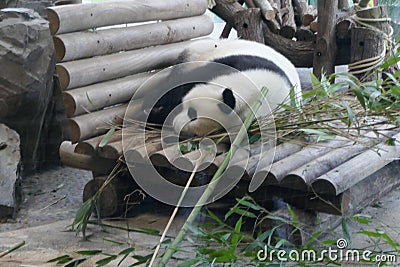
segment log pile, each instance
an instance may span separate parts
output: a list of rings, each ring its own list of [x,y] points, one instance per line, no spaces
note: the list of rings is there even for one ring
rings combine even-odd
[[[120,125],[127,109],[127,103],[143,82],[162,68],[174,64],[180,53],[192,38],[203,36],[212,31],[212,22],[202,15],[207,7],[207,1],[189,0],[191,9],[187,10],[188,4],[185,0],[171,1],[172,6],[164,7],[170,11],[160,11],[166,21],[118,29],[84,30],[93,27],[101,27],[106,23],[122,23],[137,22],[146,11],[147,6],[135,6],[137,1],[123,2],[126,8],[117,8],[115,18],[105,21],[96,17],[105,14],[98,4],[91,4],[90,8],[84,5],[52,8],[49,14],[58,60],[57,68],[66,106],[72,141],[64,142],[60,148],[60,155],[65,165],[92,170],[97,180],[87,185],[85,196],[90,198],[119,159],[129,167],[153,166],[158,173],[177,184],[183,184],[195,167],[193,162],[202,153],[198,150],[183,152],[175,145],[163,146],[160,134],[153,132],[143,137],[143,125],[130,125],[121,130],[117,129],[110,138],[105,133],[115,125]],[[265,197],[265,188],[271,188],[287,202],[298,207],[334,214],[344,214],[358,210],[400,183],[399,179],[392,179],[389,164],[400,155],[399,146],[384,145],[385,139],[379,144],[368,143],[371,133],[365,133],[365,145],[356,145],[344,138],[338,138],[318,144],[293,142],[280,144],[275,148],[262,150],[260,144],[251,145],[249,149],[239,149],[227,169],[225,176],[229,177],[240,172],[256,199]],[[227,15],[228,22],[249,36],[257,36],[266,42],[276,41],[293,42],[286,37],[267,34],[260,15],[276,21],[280,32],[289,32],[287,37],[292,38],[300,28],[308,26],[316,19],[312,9],[302,1],[250,1],[262,5],[262,9],[245,9],[237,2],[229,1],[222,5],[221,0],[217,0],[216,11],[221,14],[237,14],[231,17]],[[212,177],[224,159],[226,152],[222,147],[216,157],[203,157],[199,165],[203,177]],[[128,113],[143,112],[140,95],[135,95],[135,103],[130,103]],[[305,49],[297,57],[314,52],[313,47],[294,42],[297,49]],[[118,182],[107,194],[111,196],[116,195],[120,198],[119,189],[126,187]],[[142,9],[137,17],[125,14],[134,7]],[[120,200],[107,209],[112,213],[121,209]],[[387,131],[383,137],[400,138],[399,132]],[[240,26],[246,23],[253,23],[259,26],[250,30]],[[157,9],[165,4],[164,0],[151,1]],[[378,170],[388,168],[384,166],[389,166],[388,175],[376,175]],[[67,21],[57,21],[76,12],[82,12],[73,19],[68,17]],[[69,21],[73,24],[82,17],[86,18],[76,25],[68,25]],[[112,10],[114,6],[107,4],[105,10]],[[178,18],[175,14],[187,14]],[[285,28],[295,26],[293,31]],[[182,13],[175,11],[183,7]],[[371,182],[376,183],[374,187],[369,186]],[[194,181],[200,185],[204,181]],[[310,24],[304,26],[303,20]],[[375,151],[380,150],[380,157]],[[150,14],[148,19],[154,19]],[[290,49],[290,45],[283,48]]]
[[[311,5],[308,5],[306,0],[254,0],[254,6],[249,6],[252,8],[256,7],[259,8],[271,31],[288,39],[294,39],[300,41],[314,41],[316,37],[315,36],[316,29],[315,25],[313,27],[314,31],[311,30],[311,23],[316,24],[317,12],[316,8]]]

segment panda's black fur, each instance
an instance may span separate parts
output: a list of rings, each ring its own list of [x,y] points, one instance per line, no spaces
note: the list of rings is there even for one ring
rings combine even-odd
[[[284,71],[273,62],[265,58],[249,55],[231,55],[226,57],[218,58],[211,60],[209,64],[206,64],[194,70],[189,71],[195,73],[185,73],[181,75],[194,75],[198,80],[209,81],[218,76],[226,75],[230,72],[254,70],[264,69],[276,73],[284,79],[285,79],[289,86],[293,86]],[[181,103],[185,95],[197,85],[205,82],[194,82],[192,83],[187,83],[174,88],[162,96],[156,103],[150,113],[148,118],[148,122],[158,124],[163,124],[171,111]],[[231,90],[225,90],[223,96],[223,100],[226,105],[232,109],[234,109],[236,102]],[[217,65],[211,63],[218,63],[231,67],[234,69],[226,68],[215,68]],[[213,68],[217,71],[209,71]]]

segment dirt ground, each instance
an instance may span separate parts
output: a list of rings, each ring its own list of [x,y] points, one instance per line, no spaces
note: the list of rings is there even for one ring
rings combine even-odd
[[[80,250],[89,250],[98,249],[111,253],[117,253],[129,245],[135,248],[135,253],[139,255],[146,255],[150,253],[160,237],[141,233],[107,228],[106,232],[102,231],[100,227],[93,225],[89,225],[88,230],[89,241],[84,241],[68,228],[74,217],[75,213],[82,201],[81,197],[84,184],[91,178],[91,172],[62,167],[27,177],[23,181],[24,198],[16,219],[0,224],[0,253],[5,250],[22,241],[27,242],[24,246],[0,259],[0,266],[55,266],[55,264],[45,263],[50,259]],[[364,229],[374,230],[378,228],[387,232],[396,242],[400,242],[400,208],[400,188],[394,190],[379,201],[366,208],[363,213],[371,216],[373,223],[366,227],[349,221],[349,226],[353,248],[367,248],[373,246],[373,240],[355,233]],[[162,230],[167,222],[171,210],[157,205],[152,212],[142,214],[126,220],[122,219],[108,222],[118,226],[143,227]],[[188,211],[184,210],[175,221],[169,234],[173,236],[181,226]],[[95,266],[94,262],[100,258],[95,258],[81,266]],[[340,226],[336,232],[338,238],[342,237]],[[107,239],[121,242],[120,246],[107,240]],[[125,264],[133,263],[132,259]]]

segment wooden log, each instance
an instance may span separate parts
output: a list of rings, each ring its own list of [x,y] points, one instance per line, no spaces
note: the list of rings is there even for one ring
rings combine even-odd
[[[376,202],[400,184],[400,180],[398,178],[398,174],[400,171],[400,165],[398,161],[393,161],[381,169],[368,176],[343,192],[337,195],[308,192],[292,190],[283,190],[280,188],[275,187],[274,193],[275,192],[290,204],[300,208],[308,209],[336,215],[344,215],[355,214],[359,212],[364,208],[369,205]]]
[[[309,26],[312,21],[314,21],[317,16],[317,11],[315,7],[311,5],[309,5],[301,18],[302,25],[307,26]]]
[[[131,177],[119,175],[113,179],[105,188],[103,192],[99,196],[97,204],[99,214],[95,213],[96,215],[100,215],[100,218],[112,217],[115,216],[123,216],[132,205],[136,205],[143,201],[143,197],[137,194],[135,199],[132,199],[133,196],[132,193],[140,188],[138,186]],[[107,176],[99,176],[89,181],[85,186],[83,192],[83,203],[89,199],[98,192],[99,189],[104,183],[107,179]]]
[[[72,143],[87,139],[94,136],[99,135],[104,133],[114,125],[121,125],[127,108],[126,104],[98,111],[83,115],[68,119],[68,123],[70,136]]]
[[[313,61],[315,44],[312,42],[298,42],[287,39],[279,35],[275,34],[265,25],[263,27],[265,44],[270,46],[287,57],[295,66],[300,67],[313,67]],[[245,9],[234,1],[226,0],[216,0],[217,5],[211,10],[216,14],[223,19],[230,25],[236,29],[234,18],[234,14],[238,11]],[[349,64],[349,58],[347,54],[338,54],[335,63],[337,65]],[[343,48],[343,51],[347,51],[347,48]]]
[[[300,26],[296,31],[295,33],[295,37],[297,41],[315,41],[316,39],[316,35],[310,30],[310,26]]]
[[[376,142],[376,132],[369,132],[355,145],[353,141],[350,141],[339,148],[333,149],[326,154],[313,160],[298,168],[288,173],[281,182],[281,184],[290,184],[290,187],[299,190],[307,191],[312,183],[320,176],[324,174],[357,155],[365,151]],[[380,134],[386,137],[392,136],[397,132],[393,131],[385,131]],[[384,142],[383,137],[379,141]]]
[[[261,43],[264,43],[264,38],[262,28],[261,20],[260,9],[254,8],[244,10],[240,11],[235,14],[236,28],[238,35],[238,37],[244,39],[254,41]]]
[[[56,6],[66,5],[71,4],[81,4],[82,2],[82,0],[57,0],[59,1],[55,1],[54,4]]]
[[[384,53],[385,51],[385,46],[384,33],[372,29],[361,27],[354,27],[351,32],[351,56],[350,61],[352,62],[349,66],[349,72],[353,74],[360,79],[365,81],[369,81],[377,79],[377,75],[374,71],[383,61],[385,57]]]
[[[293,0],[294,14],[295,12],[294,19],[295,17],[295,22],[297,26],[301,26],[302,24],[302,19],[304,15],[307,11],[308,9],[308,5],[306,0]]]
[[[298,152],[291,155],[281,160],[275,162],[271,165],[268,165],[262,168],[257,170],[253,177],[253,180],[263,181],[266,186],[270,184],[274,185],[279,184],[280,186],[291,187],[291,184],[283,184],[281,183],[286,174],[317,158],[322,156],[326,154],[330,151],[339,146],[345,145],[347,141],[346,139],[337,137],[337,138],[321,143],[317,144],[313,144],[309,145]]]
[[[157,45],[173,43],[187,40],[207,35],[211,33],[213,29],[213,23],[210,17],[206,15],[159,22],[148,24],[120,28],[116,28],[94,31],[87,31],[70,33],[59,35],[53,37],[58,62],[75,60],[90,57],[115,53],[121,51],[127,51]]]
[[[280,31],[280,35],[281,35],[286,38],[291,39],[293,38],[296,31],[296,25],[294,15],[294,8],[291,0],[284,0],[280,2],[282,3],[282,5],[281,10],[285,9],[285,12],[282,12],[282,25]]]
[[[287,57],[297,66],[301,66],[308,67],[312,66],[312,61],[314,46],[312,43],[304,43],[294,42],[283,37],[273,33],[268,26],[263,27],[265,43],[273,48]],[[227,0],[216,0],[217,4],[212,10],[212,11],[236,29],[236,23],[235,25],[234,15],[239,11],[245,9],[238,4],[238,3]]]
[[[244,160],[235,163],[228,167],[234,173],[244,173],[244,180],[251,180],[249,187],[249,191],[252,192],[261,185],[264,180],[265,176],[254,176],[254,173],[262,168],[262,167],[281,160],[291,155],[300,151],[305,145],[301,143],[292,142],[290,143],[284,143],[279,145],[274,148],[268,149],[250,154],[250,157],[244,158]]]
[[[319,32],[318,31],[318,17],[314,19],[315,20],[311,22],[309,26],[310,26],[310,30],[315,33]]]
[[[366,8],[368,5],[370,1],[368,0],[360,0],[358,3],[359,7],[364,8]]]
[[[254,0],[254,5],[255,3],[256,7],[260,8],[261,12],[261,13],[266,20],[273,20],[275,17],[276,12],[275,11],[268,0]]]
[[[170,167],[172,162],[182,155],[182,153],[177,145],[173,145],[171,146],[162,148],[162,149],[154,153],[150,156],[150,160],[153,165],[161,167]]]
[[[350,188],[370,175],[381,169],[392,161],[398,159],[400,156],[400,151],[399,142],[400,134],[397,134],[392,137],[396,140],[396,146],[390,146],[385,144],[381,144],[375,147],[374,150],[369,150],[351,159],[328,172],[318,177],[312,186],[317,192],[323,192],[328,194],[337,195]],[[357,165],[357,169],[353,167]]]
[[[68,62],[60,63],[56,65],[57,72],[59,76],[60,84],[63,91],[69,88],[74,88],[122,77],[165,67],[178,63],[179,56],[186,47],[196,41],[188,41],[178,43],[146,48],[97,57]]]
[[[202,0],[179,0],[173,1],[155,0],[150,2],[141,0],[135,0],[131,1],[110,2],[76,5],[68,5],[48,8],[48,18],[50,22],[50,30],[52,35],[89,29],[98,27],[156,20],[167,20],[185,17],[197,16],[203,14],[207,8],[207,2]]]
[[[347,10],[351,7],[349,5],[349,1],[347,0],[338,0],[338,9],[341,10]]]
[[[339,39],[346,39],[350,40],[351,36],[351,30],[355,25],[355,24],[352,19],[346,18],[348,19],[342,19],[337,23],[336,28],[336,37]]]
[[[392,29],[390,23],[389,25],[390,18],[389,18],[387,6],[379,5],[381,6],[375,6],[377,7],[363,9],[356,11],[356,22],[360,23],[360,22],[378,29],[389,35],[392,33]],[[378,21],[371,21],[371,19],[375,19]],[[359,26],[363,26],[365,25],[361,25]]]
[[[87,155],[79,154],[75,153],[74,150],[76,145],[74,145],[69,141],[65,141],[60,145],[59,152],[60,158],[62,163],[68,166],[75,168],[94,171],[94,172],[104,174],[108,174],[114,167],[116,163],[115,160],[105,159]]]
[[[123,145],[122,140],[118,140],[113,142],[108,142],[105,146],[101,147],[98,148],[98,155],[101,157],[111,159],[118,159],[123,153]]]
[[[323,70],[327,76],[335,72],[335,61],[337,52],[336,39],[336,16],[338,8],[338,0],[332,1],[328,1],[318,0],[318,30],[316,44],[316,48],[314,52],[313,67],[313,72],[316,77],[321,78]]]
[[[152,155],[161,149],[162,149],[162,145],[160,141],[160,137],[153,137],[142,142],[141,140],[141,144],[135,146],[135,145],[130,146],[128,145],[124,146],[124,155],[126,163],[129,166],[134,166],[137,164],[151,164],[149,157]]]
[[[144,82],[155,74],[155,72],[143,73],[132,75],[122,78],[86,86],[66,91],[63,92],[63,99],[67,117],[71,117],[76,116],[101,109],[108,106],[112,106],[117,104],[129,102],[132,97]]]
[[[74,151],[75,153],[88,155],[95,156],[98,148],[98,146],[103,139],[104,139],[105,135],[101,135],[96,137],[88,139],[78,143],[75,147]],[[111,137],[110,136],[109,142],[114,142],[122,139],[122,131],[120,130],[115,132],[114,133]]]

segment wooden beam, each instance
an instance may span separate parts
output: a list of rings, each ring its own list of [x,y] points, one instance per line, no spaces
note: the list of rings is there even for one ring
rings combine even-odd
[[[239,38],[253,41],[265,44],[264,43],[264,38],[261,21],[262,21],[261,17],[261,13],[260,9],[256,8],[248,8],[250,9],[241,10],[235,14],[235,22],[238,35]]]
[[[367,176],[376,172],[388,164],[392,161],[400,158],[400,145],[399,147],[400,134],[397,134],[392,137],[396,140],[396,145],[392,146],[381,144],[351,159],[319,177],[316,180],[312,185],[315,191],[328,194],[337,195],[350,188],[362,180]],[[357,165],[357,169],[353,167]]]
[[[104,81],[122,77],[165,67],[175,64],[179,62],[179,55],[183,52],[186,47],[196,41],[188,41],[177,43],[164,45],[123,52],[97,57],[73,61],[56,64],[56,67],[62,90],[79,87]]]
[[[112,106],[121,103],[129,102],[132,97],[135,93],[145,81],[153,76],[155,72],[143,73],[132,75],[117,79],[90,85],[66,91],[63,92],[63,99],[67,117],[72,117],[95,111],[108,106]]]
[[[316,77],[320,78],[324,72],[327,76],[335,72],[335,62],[337,53],[336,38],[336,16],[338,9],[338,0],[328,1],[322,0],[318,0],[318,31],[317,36],[316,47],[314,52],[313,67],[313,72]]]
[[[60,145],[59,152],[60,158],[62,163],[68,166],[75,168],[94,171],[94,172],[104,174],[108,174],[112,170],[117,161],[108,159],[100,158],[94,156],[79,154],[74,152],[75,146],[69,141],[65,141]]]
[[[207,9],[207,1],[199,0],[176,0],[172,1],[158,0],[147,1],[139,0],[134,0],[130,1],[109,2],[74,5],[67,5],[47,8],[50,24],[51,35],[77,31],[99,27],[106,26],[139,22],[159,20],[166,20],[187,17],[197,16],[203,14]]]
[[[109,129],[113,126],[123,125],[122,124],[128,104],[126,104],[90,113],[72,118],[68,119],[68,123],[70,136],[70,140],[74,143],[84,140],[97,135],[104,134]]]
[[[93,31],[83,31],[57,35],[53,37],[58,62],[75,60],[90,57],[115,53],[121,51],[127,51],[146,47],[183,41],[207,35],[211,33],[213,29],[213,23],[210,17],[206,15],[172,20],[134,26]]]

